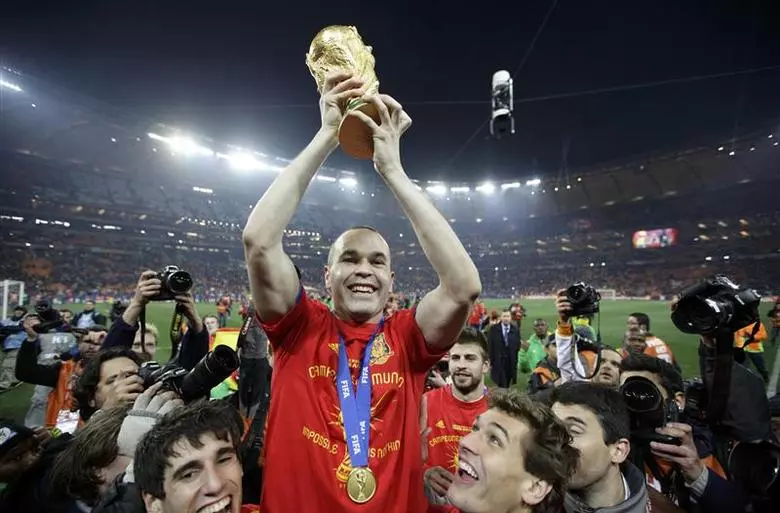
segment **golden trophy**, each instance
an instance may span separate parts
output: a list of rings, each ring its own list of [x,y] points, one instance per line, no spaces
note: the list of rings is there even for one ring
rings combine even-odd
[[[375,94],[378,90],[379,83],[374,70],[375,60],[370,46],[366,46],[355,27],[335,25],[322,29],[313,39],[306,57],[306,63],[317,84],[321,94],[327,76],[335,72],[348,73],[363,80],[366,95]],[[369,159],[373,158],[373,139],[371,130],[362,120],[345,114],[357,109],[373,119],[377,124],[381,123],[379,115],[374,105],[357,98],[347,104],[344,117],[339,129],[339,141],[343,151],[354,158]]]

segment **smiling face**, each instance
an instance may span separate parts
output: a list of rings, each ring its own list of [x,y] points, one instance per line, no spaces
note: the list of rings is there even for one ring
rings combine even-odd
[[[195,447],[184,437],[173,446],[174,455],[167,461],[164,478],[164,498],[155,498],[147,493],[143,494],[148,513],[239,513],[241,509],[242,493],[242,469],[234,446],[230,440],[221,440],[210,433],[200,437],[201,447]]]
[[[388,244],[380,234],[370,229],[359,228],[349,230],[341,235],[334,243],[329,254],[329,262],[325,272],[326,286],[333,299],[335,313],[342,319],[360,323],[365,322],[377,322],[381,316],[392,289],[393,274],[390,268],[390,253]]]
[[[541,502],[550,490],[550,486],[529,473],[525,468],[526,450],[532,430],[526,422],[494,408],[479,416],[472,432],[460,441],[459,468],[447,493],[450,503],[466,513],[488,513],[498,511],[530,511],[531,507]]]

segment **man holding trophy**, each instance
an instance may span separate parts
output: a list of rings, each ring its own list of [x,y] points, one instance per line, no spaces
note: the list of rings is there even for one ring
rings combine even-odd
[[[425,511],[418,414],[426,373],[454,343],[482,286],[475,266],[446,220],[408,178],[400,161],[400,138],[412,122],[399,103],[387,95],[379,95],[371,48],[365,46],[354,27],[336,26],[321,30],[312,43],[306,60],[320,91],[321,127],[307,147],[280,174],[254,207],[243,233],[249,276],[258,316],[274,348],[273,396],[268,417],[262,507],[263,513],[356,511],[409,512]],[[393,276],[389,244],[371,227],[347,229],[332,245],[324,273],[325,284],[333,300],[333,312],[305,295],[291,259],[283,252],[282,235],[321,164],[340,143],[345,152],[358,158],[373,158],[374,165],[411,222],[423,250],[439,278],[439,287],[428,293],[416,307],[385,318],[382,311],[392,290]]]

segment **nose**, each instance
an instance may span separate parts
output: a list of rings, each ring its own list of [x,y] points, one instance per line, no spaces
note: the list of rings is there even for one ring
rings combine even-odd
[[[459,445],[461,454],[468,454],[475,455],[477,450],[478,442],[478,432],[473,431],[461,439]]]
[[[208,465],[204,470],[204,479],[202,488],[205,493],[209,495],[217,495],[223,490],[224,481],[219,471],[212,465]]]
[[[367,259],[361,259],[358,264],[355,270],[355,274],[362,276],[369,276],[374,273],[370,264]]]

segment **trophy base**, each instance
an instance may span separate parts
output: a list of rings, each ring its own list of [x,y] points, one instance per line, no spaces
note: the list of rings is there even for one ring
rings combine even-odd
[[[367,160],[372,159],[374,151],[373,134],[370,128],[360,119],[354,116],[346,115],[342,121],[340,126],[338,135],[340,146],[345,153],[353,158]],[[380,116],[375,106],[371,103],[366,103],[362,102],[353,107],[348,109],[348,111],[358,110],[367,115],[378,124],[381,124]]]

